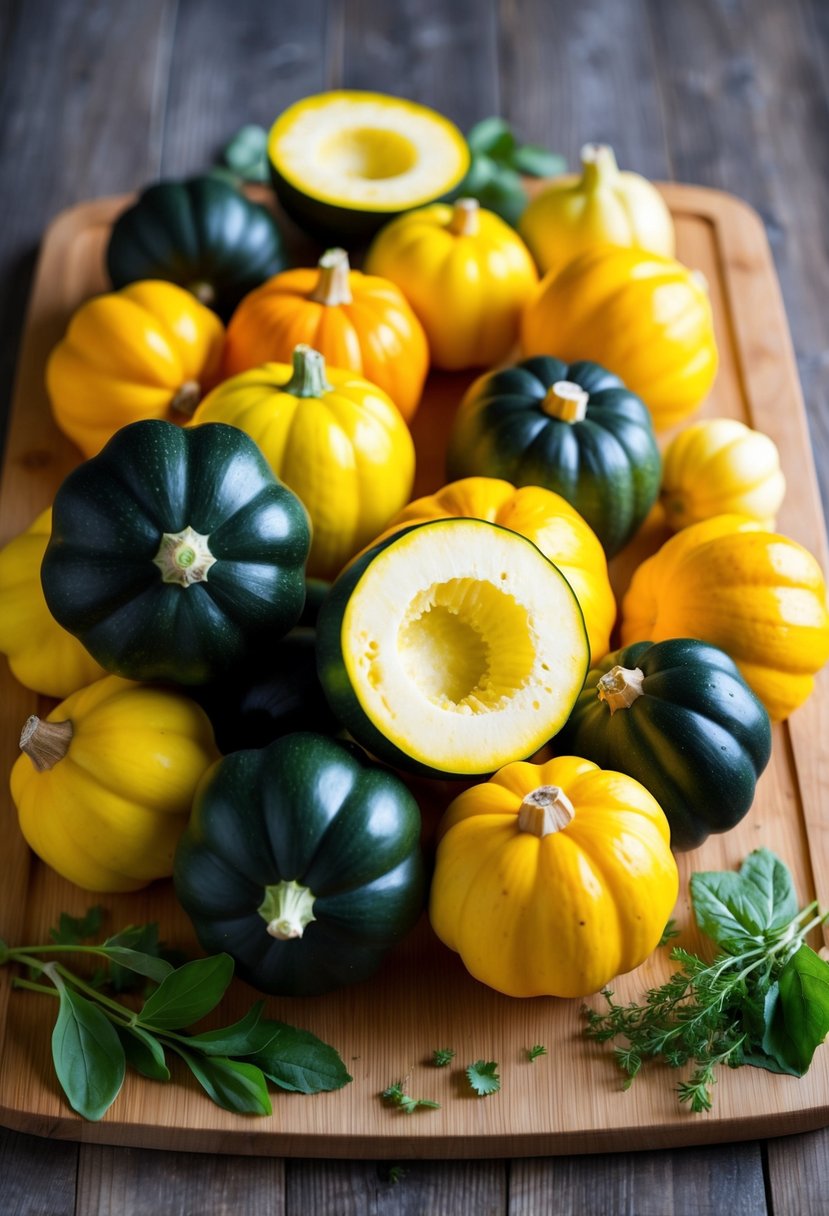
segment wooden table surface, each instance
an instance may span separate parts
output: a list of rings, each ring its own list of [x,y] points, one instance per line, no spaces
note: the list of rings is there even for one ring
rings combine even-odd
[[[55,212],[86,198],[132,190],[161,175],[184,176],[210,164],[226,139],[248,120],[268,125],[287,102],[335,86],[386,90],[435,105],[466,129],[479,118],[501,112],[523,137],[563,151],[574,166],[583,141],[611,142],[621,164],[655,178],[693,182],[732,191],[750,202],[764,219],[780,277],[807,405],[824,506],[829,505],[829,248],[825,234],[829,179],[829,5],[819,0],[355,0],[0,0],[0,407],[8,404],[22,319],[41,231]],[[340,1214],[536,1213],[664,1216],[728,1212],[734,1216],[807,1216],[828,1211],[829,1130],[771,1141],[625,1155],[463,1162],[350,1163],[189,1155],[48,1141],[0,1130],[0,1212],[5,1216],[100,1216],[329,1213]]]

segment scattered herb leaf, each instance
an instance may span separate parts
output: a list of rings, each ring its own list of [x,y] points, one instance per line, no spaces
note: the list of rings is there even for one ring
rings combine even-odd
[[[470,1086],[478,1095],[483,1097],[488,1096],[500,1090],[501,1084],[497,1070],[498,1066],[496,1062],[480,1059],[467,1067],[466,1073]]]
[[[699,928],[722,949],[710,963],[676,946],[669,955],[680,967],[664,984],[648,991],[645,1004],[616,1004],[611,989],[604,989],[605,1011],[586,1010],[586,1035],[602,1043],[619,1037],[624,1045],[615,1047],[616,1060],[626,1076],[627,1089],[647,1058],[660,1058],[673,1069],[691,1065],[691,1075],[677,1086],[678,1099],[695,1112],[710,1110],[718,1066],[749,1065],[801,1077],[807,1070],[815,1051],[829,1032],[829,965],[805,944],[805,937],[829,918],[814,901],[799,912],[791,876],[785,864],[766,848],[751,853],[738,872],[697,873],[690,880],[692,903]]]
[[[411,1116],[419,1108],[440,1109],[440,1103],[429,1099],[413,1098],[405,1092],[404,1082],[400,1081],[388,1087],[381,1096],[386,1103],[398,1109],[403,1113]]]
[[[532,1062],[540,1056],[546,1055],[547,1051],[546,1047],[540,1044],[536,1044],[526,1050],[528,1061]]]
[[[103,922],[104,910],[101,906],[93,906],[81,917],[77,918],[65,913],[60,914],[58,926],[49,929],[49,939],[54,943],[64,945],[73,945],[80,944],[97,935],[101,928]]]
[[[666,924],[657,946],[660,947],[666,945],[668,941],[678,937],[679,931],[674,920],[670,918]]]
[[[387,1176],[388,1180],[391,1184],[397,1184],[405,1177],[408,1171],[403,1167],[398,1165],[394,1165],[389,1167]]]
[[[269,164],[267,150],[268,135],[264,128],[256,124],[246,124],[232,137],[223,150],[223,161],[236,176],[246,182],[267,182],[269,178]]]
[[[446,1067],[456,1055],[454,1049],[448,1048],[442,1049],[434,1049],[432,1057],[432,1061],[435,1067]]]

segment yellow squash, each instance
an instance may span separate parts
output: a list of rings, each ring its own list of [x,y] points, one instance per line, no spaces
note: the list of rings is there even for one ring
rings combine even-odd
[[[675,250],[674,228],[669,210],[658,190],[645,178],[635,173],[619,171],[612,147],[588,143],[581,150],[582,173],[580,177],[564,176],[553,180],[529,204],[520,219],[518,229],[543,273],[559,269],[568,261],[585,250],[601,244],[634,247],[672,258]]]
[[[694,412],[708,394],[716,375],[718,357],[705,278],[674,260],[639,250],[606,245],[586,250],[558,271],[545,276],[523,315],[521,339],[523,355],[553,355],[567,362],[593,360],[615,373],[649,407],[656,428],[668,428]]]
[[[829,657],[829,624],[824,577],[815,558],[802,546],[743,517],[721,515],[690,526],[675,535],[637,569],[622,603],[622,645],[648,640],[655,642],[678,637],[692,637],[713,644],[728,653],[773,720],[784,720],[810,695],[816,674]]]
[[[434,494],[414,500],[396,516],[376,543],[402,528],[432,520],[451,517],[464,517],[482,519],[520,533],[532,541],[566,578],[575,594],[584,615],[593,660],[600,658],[609,651],[609,637],[616,615],[615,600],[610,585],[605,554],[596,536],[578,512],[561,496],[544,488],[533,486],[518,488],[503,480],[484,477],[470,477],[449,484]]]
[[[300,344],[294,350],[293,365],[269,363],[223,382],[203,401],[191,423],[222,422],[241,428],[258,444],[275,474],[302,500],[312,522],[312,543],[307,568],[308,577],[333,579],[348,560],[378,534],[409,498],[414,474],[414,445],[407,427],[392,400],[374,385],[348,371],[327,367],[320,353]]]
[[[442,822],[430,899],[430,920],[439,938],[460,955],[468,971],[478,980],[510,996],[583,996],[596,992],[617,975],[637,967],[656,947],[678,895],[678,872],[670,847],[668,822],[654,799],[636,780],[575,757],[561,757],[540,765],[518,761],[503,768],[486,783],[468,788],[451,803]]]
[[[225,329],[218,317],[184,289],[165,281],[145,280],[87,301],[74,314],[66,334],[51,354],[46,369],[47,387],[56,423],[87,458],[95,455],[118,429],[134,421],[155,417],[181,422],[192,413],[203,393],[219,380]]]
[[[11,769],[11,791],[24,837],[37,855],[66,879],[89,891],[131,892],[172,873],[174,849],[187,822],[195,789],[207,768],[218,758],[210,723],[200,707],[180,694],[108,676],[73,694],[43,720],[33,717],[26,722],[21,739],[22,754]]]
[[[330,365],[355,372],[386,392],[408,422],[419,404],[429,364],[428,346],[424,330],[397,286],[381,278],[350,270],[348,256],[344,249],[332,248],[323,254],[316,269],[302,268],[283,271],[246,296],[234,312],[228,328],[224,360],[225,375],[232,376],[266,362],[290,362],[295,345],[306,344],[319,351]]]
[[[405,214],[383,228],[370,246],[364,266],[367,272],[396,282],[419,318],[428,337],[433,365],[449,371],[494,364],[507,357],[517,338],[521,312],[539,280],[532,258],[518,234],[495,214],[479,207],[475,199],[458,199],[453,206],[439,203]]]
[[[11,540],[0,552],[0,651],[6,654],[12,674],[26,687],[42,694],[61,698],[103,676],[105,672],[92,657],[78,639],[58,625],[47,607],[40,580],[40,567],[51,533],[51,509],[47,509],[36,518],[27,530]]]
[[[686,427],[670,442],[663,456],[661,499],[668,525],[675,531],[718,514],[738,514],[754,519],[772,529],[785,493],[785,479],[780,467],[778,449],[771,438],[734,419],[719,418],[701,421]]]

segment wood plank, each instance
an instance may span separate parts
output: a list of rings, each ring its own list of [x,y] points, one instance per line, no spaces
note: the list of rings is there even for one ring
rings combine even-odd
[[[829,1128],[808,1134],[770,1141],[767,1146],[768,1178],[771,1207],[774,1216],[825,1216],[827,1209],[827,1186],[829,1182]]]
[[[338,1216],[363,1216],[368,1213],[382,1212],[384,1216],[422,1216],[428,1214],[469,1212],[479,1216],[500,1216],[507,1211],[506,1167],[503,1162],[460,1161],[456,1162],[396,1161],[381,1164],[309,1161],[300,1159],[286,1163],[286,1216],[303,1216],[308,1213],[334,1213]]]
[[[64,1143],[45,1145],[41,1139],[0,1128],[0,1211],[5,1216],[74,1216],[77,1171],[78,1167],[78,1145]]]
[[[114,1110],[99,1124],[79,1126],[56,1094],[48,1058],[49,1009],[44,1001],[16,992],[10,1002],[0,1073],[0,1109],[13,1126],[96,1141],[244,1153],[381,1158],[528,1155],[708,1142],[809,1129],[829,1121],[829,1053],[819,1053],[808,1076],[797,1081],[746,1068],[722,1077],[713,1113],[691,1119],[677,1105],[669,1076],[656,1069],[623,1094],[610,1052],[580,1042],[579,1002],[511,1001],[470,981],[457,958],[439,947],[424,920],[407,942],[390,955],[375,981],[316,1000],[271,1000],[271,1015],[306,1027],[340,1048],[356,1079],[346,1090],[305,1101],[279,1095],[271,1119],[240,1120],[213,1107],[182,1077],[165,1090],[130,1076]],[[784,398],[791,421],[781,441],[791,484],[786,519],[798,536],[821,537],[801,406],[780,300],[759,221],[746,207],[719,193],[668,185],[664,191],[677,219],[681,252],[709,278],[723,362],[707,412],[734,414],[769,430]],[[24,524],[49,494],[50,482],[73,456],[49,421],[39,372],[50,335],[81,297],[99,288],[107,221],[122,203],[111,199],[64,217],[48,236],[21,365],[24,408],[16,411],[3,486],[3,526],[8,534]],[[787,859],[804,902],[829,882],[829,832],[820,791],[829,757],[808,743],[828,706],[826,672],[815,695],[786,727],[777,727],[772,764],[760,783],[754,810],[737,829],[680,858],[683,885],[691,868],[732,868],[760,842]],[[9,941],[41,940],[60,910],[80,911],[89,900],[30,858],[4,803],[11,883],[0,889],[0,907]],[[160,918],[167,938],[193,950],[193,936],[168,884],[110,901],[113,925]],[[377,1099],[381,1090],[413,1068],[413,1087],[427,1083],[442,1106],[427,1119],[397,1119]],[[481,1056],[503,1062],[504,1089],[496,1101],[463,1101],[457,1083],[463,1064]],[[623,1000],[661,980],[669,965],[662,954],[614,986]],[[7,680],[2,703],[6,765],[25,693]],[[436,1045],[454,1045],[460,1067],[437,1073],[423,1062]],[[532,1041],[566,1045],[529,1072],[521,1050]],[[430,825],[449,787],[417,784]],[[448,380],[433,380],[422,412],[442,411]],[[235,985],[224,1016],[238,1016],[251,998]],[[32,449],[56,453],[51,465],[27,458]],[[437,486],[443,477],[437,448],[430,474]],[[688,903],[683,893],[677,915],[687,925]],[[411,974],[431,977],[412,990]]]
[[[81,1154],[77,1192],[76,1211],[79,1216],[161,1216],[168,1214],[205,1213],[215,1216],[285,1216],[284,1189],[284,1162],[270,1158],[255,1159],[199,1154],[172,1154],[135,1149],[87,1145]]]
[[[327,88],[326,27],[328,5],[322,0],[284,0],[276,6],[271,0],[250,0],[242,5],[220,0],[179,0],[166,110],[161,168],[163,176],[182,177],[206,171],[217,159],[224,145],[241,126],[255,122],[268,129],[285,106],[305,95]]]
[[[541,1212],[553,1212],[558,1216],[590,1216],[611,1213],[615,1216],[722,1216],[765,1216],[767,1210],[759,1145],[727,1145],[662,1152],[622,1155],[606,1158],[569,1158],[558,1160],[512,1162],[510,1170],[509,1216],[533,1216]]]
[[[620,166],[659,179],[673,176],[665,133],[658,83],[660,65],[655,59],[643,0],[628,0],[623,4],[609,4],[604,0],[585,0],[577,4],[551,4],[544,0],[501,0],[499,43],[502,111],[524,140],[538,142],[564,154],[573,168],[578,167],[580,146],[589,141],[607,142],[615,149]]]

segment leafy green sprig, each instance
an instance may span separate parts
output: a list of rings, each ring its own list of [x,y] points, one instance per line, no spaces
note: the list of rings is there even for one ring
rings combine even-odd
[[[785,864],[766,848],[751,853],[739,872],[694,873],[690,883],[693,909],[699,927],[721,950],[710,963],[676,946],[669,957],[681,965],[665,984],[647,991],[645,1004],[617,1004],[610,989],[603,990],[607,1008],[601,1012],[586,1008],[587,1036],[602,1043],[620,1037],[625,1043],[615,1048],[617,1062],[626,1076],[627,1089],[647,1059],[660,1058],[673,1069],[692,1065],[691,1075],[677,1086],[678,1099],[696,1113],[710,1109],[719,1066],[750,1065],[799,1077],[809,1069],[814,1052],[829,1032],[829,966],[805,942],[807,935],[829,919],[815,901],[799,911],[791,876]]]
[[[82,944],[101,926],[99,910],[92,909],[83,920],[63,916],[48,945],[13,948],[0,940],[0,965],[19,964],[30,978],[16,977],[12,986],[57,997],[59,1005],[52,1037],[52,1055],[57,1077],[71,1107],[86,1119],[99,1120],[119,1094],[128,1065],[152,1080],[169,1081],[168,1053],[182,1059],[213,1102],[236,1113],[267,1115],[272,1111],[267,1081],[282,1089],[310,1093],[339,1088],[351,1080],[338,1053],[311,1033],[263,1017],[264,1001],[257,1001],[242,1019],[230,1025],[198,1034],[186,1029],[212,1012],[222,999],[233,977],[234,961],[225,953],[173,966],[158,941],[157,926],[132,926],[96,945]],[[134,986],[134,979],[151,989],[137,1011],[102,991],[104,984],[122,991]],[[104,961],[105,966],[88,979],[69,969],[63,961],[67,954],[87,955]]]
[[[413,1098],[405,1091],[406,1081],[402,1080],[391,1085],[384,1090],[381,1095],[383,1101],[399,1110],[405,1114],[410,1115],[419,1109],[440,1109],[440,1103],[431,1099]]]

